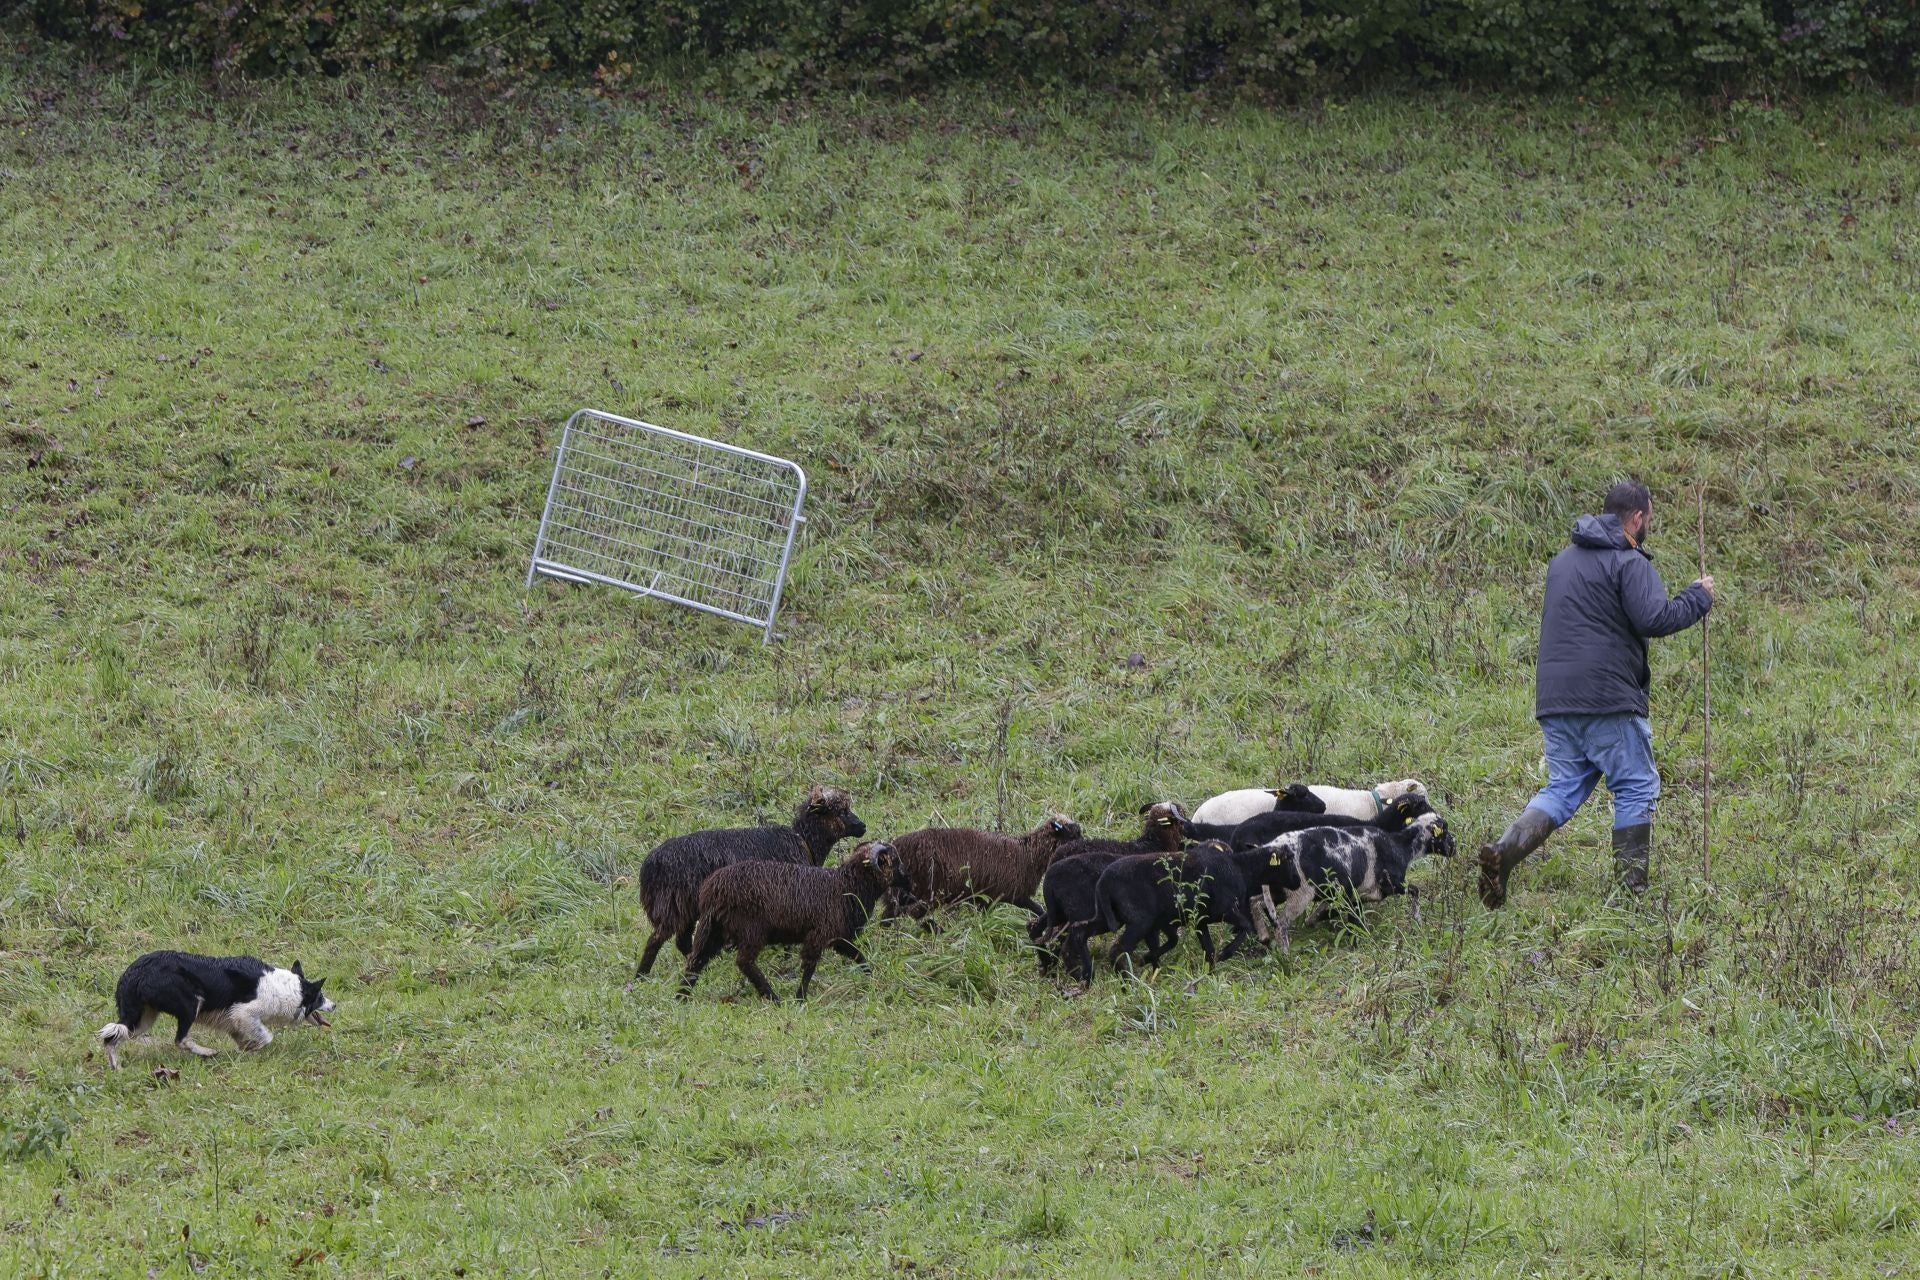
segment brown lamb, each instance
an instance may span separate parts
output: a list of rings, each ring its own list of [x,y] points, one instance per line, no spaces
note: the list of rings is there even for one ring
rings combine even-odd
[[[837,868],[823,868],[783,862],[747,861],[720,868],[702,884],[699,897],[699,919],[678,997],[687,998],[707,964],[727,945],[735,947],[737,968],[764,998],[779,1000],[755,961],[767,945],[799,945],[802,950],[802,972],[795,998],[805,1000],[818,961],[829,947],[869,970],[868,959],[854,942],[883,896],[905,892],[911,883],[904,864],[891,846],[878,841],[860,844]]]

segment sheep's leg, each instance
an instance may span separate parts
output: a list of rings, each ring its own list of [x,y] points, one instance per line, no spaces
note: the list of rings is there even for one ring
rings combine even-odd
[[[1285,894],[1282,906],[1277,914],[1276,932],[1282,954],[1289,953],[1291,930],[1295,922],[1313,903],[1317,893],[1311,885],[1304,885],[1299,889]]]
[[[1166,926],[1167,943],[1163,946],[1157,946],[1151,938],[1157,926],[1150,924],[1144,927],[1130,923],[1115,944],[1110,954],[1110,962],[1117,970],[1120,955],[1125,955],[1131,968],[1132,950],[1144,940],[1147,944],[1148,952],[1144,963],[1151,967],[1157,967],[1161,957],[1175,946],[1178,940],[1178,926]]]
[[[1090,947],[1093,925],[1091,921],[1070,923],[1065,934],[1070,966],[1077,979],[1083,983],[1092,983],[1094,968]]]
[[[1251,930],[1258,941],[1265,944],[1271,936],[1271,927],[1266,909],[1271,906],[1270,897],[1251,896],[1242,906],[1251,924]],[[1266,888],[1262,886],[1262,895],[1266,895]]]
[[[670,935],[664,930],[656,927],[645,947],[632,981],[628,985],[629,990],[642,978],[648,975],[659,952]]]
[[[805,1000],[815,971],[822,953],[818,947],[810,944],[803,948],[801,977],[796,993],[796,1000]]]
[[[1226,921],[1233,930],[1233,935],[1219,956],[1223,960],[1231,959],[1250,936],[1255,933],[1254,921],[1249,915],[1246,901],[1235,903],[1232,910],[1228,912]]]
[[[1195,926],[1208,967],[1210,973],[1216,969],[1217,960],[1209,923],[1201,920]]]
[[[1052,972],[1061,959],[1058,947],[1058,933],[1049,938],[1045,935],[1033,941],[1038,969],[1043,976]]]
[[[769,1000],[777,1003],[779,998],[756,963],[762,944],[756,942],[736,944],[736,964],[738,969],[760,995]],[[803,999],[807,980],[811,975],[813,963],[817,963],[817,956],[804,967],[801,988],[801,995]]]
[[[1030,896],[1026,896],[1009,900],[1012,904],[1037,916],[1042,913],[1042,907]]]
[[[1179,939],[1179,929],[1177,924],[1168,924],[1163,926],[1156,926],[1148,931],[1148,952],[1145,958],[1146,964],[1152,967],[1158,967],[1162,958],[1177,947]],[[1161,941],[1155,942],[1153,936],[1156,929],[1163,935]]]
[[[724,946],[722,931],[714,927],[711,920],[703,920],[696,929],[693,948],[688,957],[686,970],[675,997],[683,1000],[688,997],[705,967]]]
[[[854,941],[842,939],[835,941],[831,944],[834,950],[850,960],[870,975],[872,972],[872,964],[861,948]]]
[[[1260,935],[1264,941],[1276,930],[1279,922],[1280,912],[1275,903],[1270,885],[1263,883],[1261,887],[1258,906],[1254,912],[1255,919],[1267,927]]]
[[[1416,886],[1408,885],[1405,890],[1405,894],[1409,902],[1409,909],[1412,922],[1416,923],[1420,921],[1419,891]]]
[[[674,939],[677,948],[683,956],[691,955],[691,944],[696,922],[690,922],[679,930]]]
[[[1048,928],[1048,919],[1045,914],[1040,914],[1030,921],[1028,927],[1029,938],[1036,951],[1037,964],[1041,974],[1046,975],[1053,969],[1059,958],[1055,949],[1058,944],[1059,929]]]

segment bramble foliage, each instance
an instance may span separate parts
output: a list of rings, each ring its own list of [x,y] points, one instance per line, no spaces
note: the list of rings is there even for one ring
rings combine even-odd
[[[1298,92],[1387,78],[1535,87],[1657,84],[1700,88],[1910,78],[1920,37],[1911,0],[1663,0],[1637,5],[1601,0],[1379,0],[1333,5],[1287,0],[903,0],[730,0],[720,4],[689,0],[474,0],[452,6],[439,0],[271,0],[231,5],[195,0],[23,0],[19,7],[42,32],[108,50],[118,46],[246,74],[441,65],[478,73],[553,71],[617,80],[632,65],[687,64],[759,93],[836,85],[913,86],[948,80],[1017,77],[1155,91],[1211,84],[1263,92]]]

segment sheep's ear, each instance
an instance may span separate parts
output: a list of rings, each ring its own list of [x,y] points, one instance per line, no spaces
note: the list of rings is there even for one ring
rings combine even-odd
[[[297,976],[304,977],[301,962],[295,961],[291,967],[291,972]]]
[[[1140,815],[1145,815],[1153,808],[1154,802],[1149,802],[1142,805],[1137,812]]]

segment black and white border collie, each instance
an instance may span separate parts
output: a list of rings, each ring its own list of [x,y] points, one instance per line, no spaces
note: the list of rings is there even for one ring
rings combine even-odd
[[[161,1014],[177,1019],[176,1046],[202,1057],[214,1057],[216,1052],[195,1042],[191,1034],[196,1027],[224,1030],[243,1051],[259,1050],[274,1039],[269,1027],[310,1021],[322,1027],[330,1025],[323,1015],[336,1007],[322,992],[323,980],[308,980],[297,961],[291,969],[277,968],[251,956],[217,958],[174,951],[157,951],[140,956],[121,975],[115,993],[119,1021],[103,1027],[99,1036],[111,1068],[120,1067],[119,1046],[130,1039],[145,1037]]]

